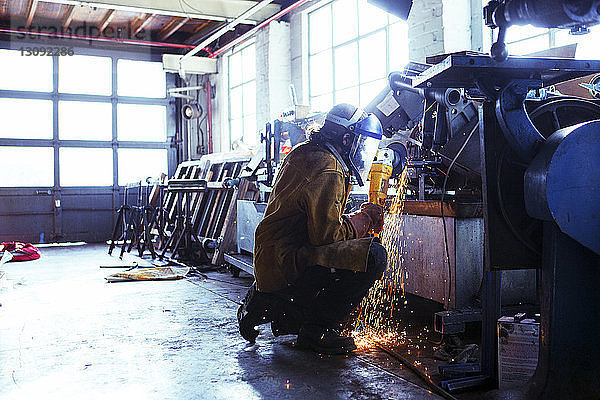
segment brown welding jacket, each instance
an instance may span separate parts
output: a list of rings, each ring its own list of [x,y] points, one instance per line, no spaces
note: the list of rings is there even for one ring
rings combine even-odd
[[[356,239],[352,226],[342,215],[349,191],[349,177],[342,164],[324,145],[311,142],[306,142],[295,147],[284,160],[275,182],[263,219],[257,227],[255,235],[254,268],[258,291],[273,292],[284,288],[294,282],[307,266],[318,265],[330,268],[343,269],[365,272],[368,252],[372,239],[369,237]]]

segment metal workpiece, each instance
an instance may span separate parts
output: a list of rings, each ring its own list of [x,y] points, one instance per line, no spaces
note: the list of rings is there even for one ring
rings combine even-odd
[[[456,252],[455,261],[455,304],[456,308],[461,308],[472,307],[479,295],[483,273],[484,225],[482,218],[470,218],[466,219],[458,218],[455,221],[455,246]]]
[[[528,214],[535,218],[555,222],[562,231],[599,255],[600,253],[600,170],[597,165],[600,160],[600,121],[595,120],[559,130],[550,136],[525,173],[525,204]]]
[[[254,252],[255,231],[258,224],[263,218],[267,203],[261,203],[248,200],[237,200],[237,242],[238,252],[246,251],[250,253]]]
[[[528,93],[532,89],[538,89],[542,85],[541,81],[535,80],[514,80],[503,89],[496,103],[496,115],[505,137],[510,147],[518,156],[524,162],[530,162],[538,151],[545,139],[533,124],[526,111],[524,103]]]
[[[403,261],[399,264],[405,269],[405,288],[406,292],[444,304],[448,291],[449,269],[444,247],[444,235],[441,217],[405,214],[403,218],[401,255]],[[450,305],[452,309],[467,310],[478,306],[484,268],[484,223],[482,218],[458,218],[446,216],[452,280]],[[502,281],[503,286],[502,299],[504,305],[516,305],[520,303],[535,303],[536,283],[534,270],[527,271],[510,271],[504,274]]]
[[[436,332],[446,335],[455,335],[464,333],[466,330],[466,323],[481,321],[482,317],[482,313],[480,309],[472,309],[468,310],[455,310],[441,311],[434,314],[434,328]]]
[[[401,266],[405,269],[405,291],[412,294],[444,304],[448,295],[449,268],[444,245],[444,235],[441,217],[420,216],[412,215],[403,215],[402,237],[399,239],[404,243],[400,247]],[[454,269],[455,263],[455,251],[454,218],[447,218],[446,222],[448,230],[448,242],[450,250],[450,268]],[[452,271],[451,297],[449,303],[453,309],[455,305],[455,285],[456,273]]]

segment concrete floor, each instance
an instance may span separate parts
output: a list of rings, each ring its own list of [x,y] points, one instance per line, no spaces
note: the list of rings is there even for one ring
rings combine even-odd
[[[259,337],[257,346],[249,347],[238,334],[235,313],[239,301],[251,280],[214,272],[177,281],[106,283],[103,277],[116,270],[99,269],[99,265],[119,265],[119,259],[106,255],[106,245],[87,245],[75,247],[45,248],[41,260],[21,263],[10,263],[0,267],[6,274],[0,287],[0,399],[71,399],[436,399],[441,398],[406,379],[415,380],[397,361],[378,351],[361,352],[348,356],[323,356],[293,348],[293,337],[274,338],[266,325]]]

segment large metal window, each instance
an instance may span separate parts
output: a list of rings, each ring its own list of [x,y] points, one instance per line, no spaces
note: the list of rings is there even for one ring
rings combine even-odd
[[[175,103],[166,98],[166,86],[175,84],[175,77],[166,75],[162,68],[159,54],[75,47],[73,56],[23,57],[16,48],[24,44],[2,42],[0,46],[0,63],[3,72],[0,76],[0,168],[3,172],[0,182],[0,240],[42,241],[69,240],[102,241],[110,238],[116,210],[122,202],[123,185],[163,173],[173,173],[177,163],[177,149],[173,146],[176,129]]]
[[[227,57],[228,67],[229,117],[230,143],[232,144],[237,141],[242,141],[249,146],[256,146],[258,139],[256,125],[256,86],[255,82],[256,70],[255,45],[252,43],[241,49],[237,50]]]
[[[112,91],[111,76],[111,71],[112,65],[110,57],[106,57],[78,55],[67,57],[63,57],[59,58],[59,92],[63,93],[84,94],[111,96]]]
[[[369,4],[364,0],[336,0],[308,13],[309,87],[311,108],[315,111],[326,111],[334,104],[344,102],[365,107],[385,85],[387,75],[392,71],[401,69],[408,61],[408,43],[407,26],[405,22]]]
[[[0,79],[0,117],[3,125],[0,131],[0,149],[6,150],[5,146],[34,147],[38,149],[54,148],[51,168],[44,167],[44,180],[18,174],[23,178],[0,182],[0,187],[63,186],[115,186],[127,184],[124,177],[133,181],[146,178],[148,174],[131,162],[119,160],[119,149],[137,149],[135,160],[144,159],[143,165],[159,165],[161,168],[151,168],[154,173],[168,173],[166,162],[168,149],[166,119],[167,112],[166,77],[160,62],[130,60],[114,56],[80,55],[57,57],[25,57],[17,50],[0,50],[0,63],[5,71]],[[36,163],[47,163],[47,157],[26,157],[28,164],[34,165],[30,169],[37,170]],[[47,180],[48,170],[54,178]],[[122,171],[113,171],[113,164],[118,170],[121,165]]]

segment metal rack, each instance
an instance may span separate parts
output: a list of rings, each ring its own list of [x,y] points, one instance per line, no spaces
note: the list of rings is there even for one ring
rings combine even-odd
[[[117,217],[110,242],[108,254],[112,254],[115,247],[121,244],[120,255],[121,259],[125,252],[131,252],[135,246],[140,257],[148,250],[153,258],[157,257],[154,241],[160,241],[164,240],[165,213],[162,204],[164,190],[166,186],[161,179],[153,179],[149,178],[143,181],[127,184],[124,189],[123,203],[117,211]],[[130,202],[133,195],[134,201]]]
[[[238,177],[250,160],[250,156],[237,153],[218,153],[204,156],[199,160],[182,162],[178,167],[173,177],[164,184],[156,182],[138,182],[126,186],[123,204],[118,210],[118,216],[110,243],[109,252],[110,255],[118,243],[122,243],[120,256],[136,248],[140,257],[148,251],[153,259],[175,261],[193,265],[209,264],[220,265],[224,262],[224,250],[235,248],[236,203],[238,199],[255,199],[257,192],[253,183]],[[136,192],[132,203],[131,199],[133,190]]]

